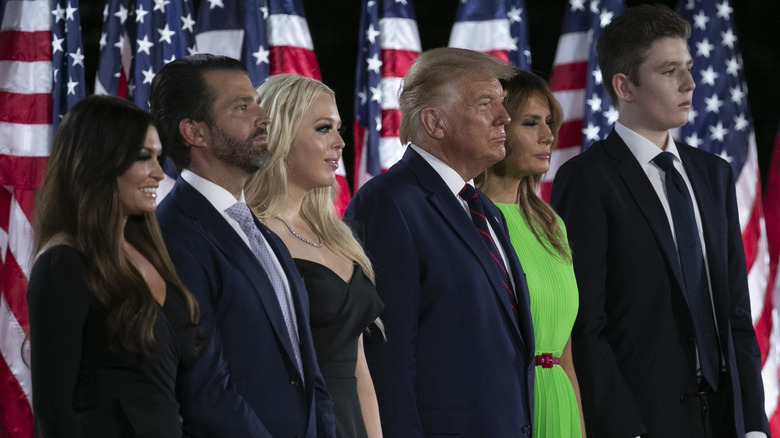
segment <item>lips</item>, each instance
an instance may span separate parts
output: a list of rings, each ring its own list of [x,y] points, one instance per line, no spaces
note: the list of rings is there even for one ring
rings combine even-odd
[[[546,153],[542,153],[534,155],[537,158],[543,160],[549,160],[551,157],[551,153],[549,152],[544,152]]]
[[[339,163],[339,159],[337,158],[326,158],[324,161],[329,164],[329,165],[335,169],[338,168]]]

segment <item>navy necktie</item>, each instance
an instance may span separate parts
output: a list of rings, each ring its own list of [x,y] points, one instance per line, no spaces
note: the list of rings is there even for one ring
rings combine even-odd
[[[490,253],[492,261],[499,269],[502,274],[501,281],[506,291],[511,297],[512,309],[515,315],[517,315],[516,302],[515,296],[510,285],[509,275],[504,264],[503,259],[499,250],[490,233],[487,221],[481,201],[476,190],[473,186],[466,184],[463,189],[459,192],[459,196],[467,202],[472,221],[486,245]]]
[[[674,155],[668,152],[662,152],[652,160],[664,171],[667,197],[672,215],[678,252],[685,284],[684,290],[687,303],[693,320],[702,376],[706,378],[712,388],[717,391],[720,360],[717,335],[702,249],[690,194],[682,177],[673,164]]]

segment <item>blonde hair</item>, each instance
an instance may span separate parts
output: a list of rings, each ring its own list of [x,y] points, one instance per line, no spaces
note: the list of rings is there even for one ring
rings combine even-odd
[[[558,222],[558,218],[552,207],[537,195],[537,191],[542,174],[522,177],[518,183],[516,202],[525,222],[538,241],[550,254],[558,256],[567,261],[571,261],[571,252]],[[563,121],[563,113],[560,105],[555,98],[544,80],[532,73],[518,70],[512,78],[502,83],[504,89],[507,93],[504,103],[505,108],[512,118],[511,124],[523,122],[520,113],[528,107],[529,103],[534,96],[540,96],[547,102],[551,113],[552,124],[551,129],[554,138],[552,148],[558,145],[558,133]],[[479,188],[490,186],[492,177],[506,175],[506,162],[502,160],[489,168],[474,180]],[[508,150],[512,147],[511,143],[508,138],[506,144]]]
[[[260,106],[269,114],[271,121],[268,131],[268,145],[271,157],[268,165],[251,176],[245,187],[246,202],[256,215],[262,219],[272,218],[280,213],[287,199],[288,170],[286,160],[303,118],[314,100],[323,93],[335,98],[334,92],[321,82],[300,76],[289,74],[280,74],[270,78],[257,89],[261,99]],[[301,215],[312,229],[333,252],[359,265],[370,280],[374,283],[374,272],[368,257],[348,226],[337,215],[333,204],[338,188],[338,184],[332,186],[312,189],[305,195],[301,208]]]

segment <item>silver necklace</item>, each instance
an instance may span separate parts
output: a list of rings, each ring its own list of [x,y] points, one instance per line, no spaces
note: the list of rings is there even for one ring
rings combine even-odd
[[[317,234],[318,242],[319,243],[315,243],[303,237],[298,233],[293,230],[288,223],[279,217],[274,215],[274,218],[278,220],[284,224],[292,235],[303,242],[313,247],[318,248],[322,248],[323,244],[321,237]]]

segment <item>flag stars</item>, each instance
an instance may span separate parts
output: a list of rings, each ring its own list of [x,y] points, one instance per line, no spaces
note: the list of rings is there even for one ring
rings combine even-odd
[[[195,32],[194,31],[194,28],[195,20],[192,19],[191,14],[192,13],[188,13],[186,17],[184,16],[180,17],[180,18],[182,22],[182,30],[187,30],[191,33]]]
[[[717,94],[713,94],[710,98],[705,98],[706,110],[708,113],[711,112],[716,114],[719,113],[719,108],[723,105],[723,101],[719,100]]]
[[[611,105],[610,105],[608,110],[603,113],[603,116],[607,119],[607,123],[610,125],[614,124],[618,119],[619,117],[619,112]]]
[[[730,48],[730,49],[734,49],[734,45],[736,41],[736,36],[733,32],[731,28],[726,30],[728,31],[722,32],[720,34],[722,38],[722,42],[721,44]]]
[[[591,73],[593,75],[595,84],[599,85],[603,83],[603,80],[602,73],[599,67]]]
[[[727,0],[719,4],[716,4],[717,14],[718,18],[722,18],[725,20],[729,20],[730,18],[731,13],[733,12],[733,8],[731,8]]]
[[[695,122],[695,120],[698,115],[698,113],[695,109],[691,108],[688,113],[688,124],[689,122],[692,126]]]
[[[124,51],[124,46],[125,42],[124,37],[123,35],[120,35],[117,41],[113,46],[118,48],[120,51],[120,53]]]
[[[518,23],[522,22],[522,13],[523,9],[521,8],[517,8],[513,6],[507,13],[507,18],[509,19],[510,23]]]
[[[736,58],[733,58],[726,60],[726,73],[732,76],[737,77],[740,68],[740,64]]]
[[[732,162],[734,158],[729,155],[728,152],[725,147],[724,147],[722,151],[718,155],[723,159],[729,163],[731,163]]]
[[[379,58],[379,54],[375,54],[371,57],[366,59],[366,61],[368,65],[368,70],[374,72],[378,74],[380,73],[380,69],[382,65],[382,61]]]
[[[153,71],[152,66],[148,66],[150,67],[146,70],[142,70],[142,73],[144,77],[142,84],[151,84],[155,74]]]
[[[370,87],[371,97],[371,101],[374,102],[380,102],[381,104],[382,98],[382,93],[379,87]]]
[[[143,8],[143,4],[139,4],[135,11],[136,17],[136,22],[139,23],[144,23],[144,18],[148,13],[149,15],[149,11],[147,11]]]
[[[54,37],[52,40],[52,54],[56,54],[59,50],[59,52],[64,52],[64,50],[62,44],[64,42],[64,38],[58,38]]]
[[[614,15],[614,13],[605,9],[603,10],[602,10],[599,16],[601,29],[602,28],[603,28],[611,22]]]
[[[697,52],[697,56],[703,56],[706,58],[710,58],[710,52],[714,49],[714,45],[710,44],[707,38],[705,38],[700,42],[696,42]]]
[[[693,22],[693,27],[698,29],[705,30],[707,24],[710,20],[710,18],[706,16],[702,10],[701,9],[698,13],[693,16],[694,24]]]
[[[570,0],[569,4],[572,12],[579,10],[583,11],[585,10],[584,3],[585,0]]]
[[[144,35],[144,36],[143,40],[137,40],[138,47],[137,49],[137,53],[145,52],[148,55],[150,55],[150,50],[149,50],[154,44],[155,43],[149,41],[147,35]]]
[[[66,15],[66,20],[74,20],[75,18],[75,14],[78,10],[78,8],[72,7],[70,2],[69,1],[67,8],[65,9]]]
[[[741,90],[741,87],[737,86],[736,87],[730,88],[731,99],[730,99],[732,103],[740,104],[744,98],[745,96],[745,92]]]
[[[167,59],[163,58],[163,63],[166,64],[167,64],[175,60],[176,59],[176,55],[174,54],[172,54],[170,58],[171,59]]]
[[[586,102],[590,107],[590,111],[593,112],[599,112],[601,111],[601,107],[602,101],[598,94],[594,93],[591,98],[586,100]]]
[[[710,136],[710,140],[715,140],[721,142],[724,140],[726,134],[728,134],[729,130],[723,127],[723,123],[719,121],[716,126],[709,126],[709,130],[711,134]]]
[[[395,0],[395,3],[399,3],[405,5],[407,5],[407,0]]]
[[[267,6],[262,6],[260,9],[261,12],[264,20],[267,20],[269,14],[269,10]]]
[[[747,128],[748,124],[748,122],[744,114],[738,114],[740,115],[734,117],[734,129],[737,131],[743,131]]]
[[[265,63],[266,64],[270,64],[269,57],[270,51],[266,49],[263,45],[260,45],[257,51],[251,55],[256,59],[255,64],[258,65]]]
[[[168,0],[154,0],[155,5],[153,9],[153,11],[158,11],[158,10],[164,13],[165,11],[165,7],[171,2]]]
[[[367,93],[365,89],[362,89],[362,90],[358,92],[358,97],[360,101],[361,105],[365,105],[367,102]]]
[[[601,0],[592,0],[590,4],[590,11],[594,14],[598,14],[599,12],[599,1]]]
[[[719,73],[715,72],[711,65],[705,70],[700,71],[702,78],[701,77],[702,82],[711,86],[715,86],[715,79],[719,78]]]
[[[72,63],[73,67],[77,66],[78,65],[84,66],[83,62],[84,56],[81,51],[81,47],[79,47],[75,52],[68,55],[72,58]]]
[[[176,34],[176,32],[170,29],[168,24],[166,23],[165,27],[162,29],[157,29],[157,31],[160,35],[158,42],[165,42],[169,44],[173,44],[172,43],[171,37]]]
[[[380,35],[380,32],[374,28],[373,23],[372,24],[371,23],[366,31],[366,37],[372,45],[376,43],[376,37]]]
[[[104,32],[102,32],[99,44],[99,48],[102,50],[107,44],[107,34]]]
[[[51,11],[55,18],[55,23],[57,23],[61,20],[65,20],[65,9],[61,7],[62,6],[58,3],[55,9],[56,10]]]
[[[69,80],[67,84],[67,95],[75,95],[76,93],[76,87],[78,86],[79,82],[75,81],[73,81],[72,77],[69,77]]]
[[[685,142],[690,145],[698,148],[702,145],[703,141],[704,140],[699,138],[697,133],[693,132],[690,136],[686,137],[685,138]]]
[[[595,125],[591,122],[589,122],[587,127],[582,130],[582,133],[586,136],[586,140],[592,141],[596,141],[600,139],[599,135],[600,127]]]
[[[210,10],[212,10],[216,7],[223,8],[224,10],[224,5],[222,0],[206,0],[208,1]]]
[[[123,7],[125,6],[121,4],[120,3],[119,10],[113,14],[115,16],[119,19],[121,24],[124,25],[128,17],[128,12],[127,8]]]
[[[375,119],[375,128],[377,132],[380,132],[382,128],[382,121],[381,116],[376,116]]]
[[[510,38],[507,42],[507,49],[509,52],[513,52],[518,50],[518,46],[517,44],[519,40],[518,38]]]

